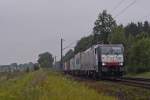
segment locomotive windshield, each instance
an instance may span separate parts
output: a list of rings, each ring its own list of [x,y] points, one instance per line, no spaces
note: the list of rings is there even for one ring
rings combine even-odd
[[[101,49],[101,53],[106,55],[111,54],[113,54],[118,55],[123,53],[123,48],[121,47],[102,47]]]

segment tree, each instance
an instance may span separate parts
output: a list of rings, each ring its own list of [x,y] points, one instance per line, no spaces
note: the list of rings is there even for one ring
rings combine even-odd
[[[107,38],[108,40],[108,35],[111,33],[112,29],[116,26],[116,22],[115,21],[110,14],[109,15],[105,9],[103,12],[99,14],[98,18],[95,22],[95,25],[93,29],[93,32],[96,39],[95,40],[96,42],[100,42],[107,43],[108,42]],[[100,38],[99,36],[100,34]]]
[[[74,49],[76,51],[74,51],[76,55],[79,51],[80,52],[83,51],[90,47],[91,45],[92,47],[93,41],[93,35],[89,35],[89,36],[81,38],[77,43]]]
[[[138,28],[138,33],[142,33],[143,31],[143,23],[142,22],[138,22],[137,26]]]
[[[113,44],[124,44],[125,46],[126,41],[124,28],[121,26],[117,26],[119,27],[114,28],[112,32],[112,34],[110,34],[109,38],[109,42]]]
[[[38,63],[40,64],[40,67],[45,68],[49,68],[53,66],[53,62],[54,60],[51,53],[47,52],[40,54],[39,55]]]
[[[39,64],[37,63],[34,64],[34,70],[36,70],[34,71],[39,70]]]
[[[125,29],[126,36],[130,36],[128,35],[130,34],[134,36],[136,36],[139,32],[138,26],[134,23],[132,22],[126,26]]]
[[[71,48],[65,55],[63,58],[63,61],[66,61],[70,59],[74,56],[74,52]]]
[[[143,28],[144,32],[149,33],[150,35],[150,26],[148,21],[145,21],[144,23],[144,27]]]
[[[126,39],[125,52],[126,65],[127,64],[129,64],[127,63],[131,61],[129,59],[130,53],[130,51],[135,42],[136,39],[135,38],[133,35],[129,34],[128,38],[127,36]]]
[[[137,41],[144,38],[148,38],[148,36],[149,38],[148,33],[144,32],[141,33],[136,36],[136,39]]]
[[[128,67],[128,69],[129,71],[137,73],[146,71],[150,71],[150,65],[149,67],[150,63],[150,38],[143,38],[139,40],[134,43],[130,51],[129,60],[130,67]]]

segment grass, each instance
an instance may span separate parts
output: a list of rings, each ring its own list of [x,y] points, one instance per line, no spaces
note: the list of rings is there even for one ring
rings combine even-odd
[[[97,93],[94,89],[89,88],[84,85],[64,77],[64,76],[55,72],[52,72],[40,70],[40,71],[30,73],[26,74],[23,74],[14,78],[6,80],[1,80],[0,83],[0,100],[115,100],[115,98],[111,96],[107,96],[102,94]]]
[[[131,86],[124,85],[120,83],[108,81],[98,81],[94,82],[88,81],[85,82],[84,80],[83,82],[86,86],[90,86],[89,87],[94,89],[99,93],[104,93],[106,95],[114,96],[118,99],[116,100],[150,100],[150,91],[149,89],[145,89]]]
[[[119,100],[149,100],[150,98],[150,91],[146,89],[135,87],[125,85],[113,83],[102,82],[102,84],[104,84],[109,87],[106,88],[111,91],[112,95],[116,95],[117,97],[122,98]]]
[[[150,72],[143,72],[145,73],[137,74],[129,74],[126,76],[130,77],[143,78],[150,78]]]

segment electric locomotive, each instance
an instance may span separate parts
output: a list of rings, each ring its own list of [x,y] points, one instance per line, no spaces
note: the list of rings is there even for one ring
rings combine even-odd
[[[82,52],[80,52],[77,54],[72,58],[64,63],[64,71],[68,73],[79,75],[84,75],[96,77],[102,77],[106,76],[111,77],[121,77],[123,75],[124,69],[124,48],[122,44],[97,44],[99,45],[95,45]]]
[[[121,77],[123,75],[124,71],[124,48],[122,44],[107,44],[103,45],[99,45],[97,49],[98,55],[97,54],[98,58],[98,74],[102,76],[112,76]]]

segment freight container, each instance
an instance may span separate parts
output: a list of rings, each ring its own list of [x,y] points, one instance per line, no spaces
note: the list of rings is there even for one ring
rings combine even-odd
[[[81,66],[81,53],[79,53],[75,55],[74,59],[75,61],[74,70],[80,70]]]
[[[75,68],[74,69],[75,63],[74,58],[70,59],[70,69],[72,72]]]
[[[87,71],[92,70],[90,71],[95,70],[96,70],[98,66],[97,55],[98,57],[97,52],[97,46],[94,46],[81,53],[81,70],[86,70]]]

